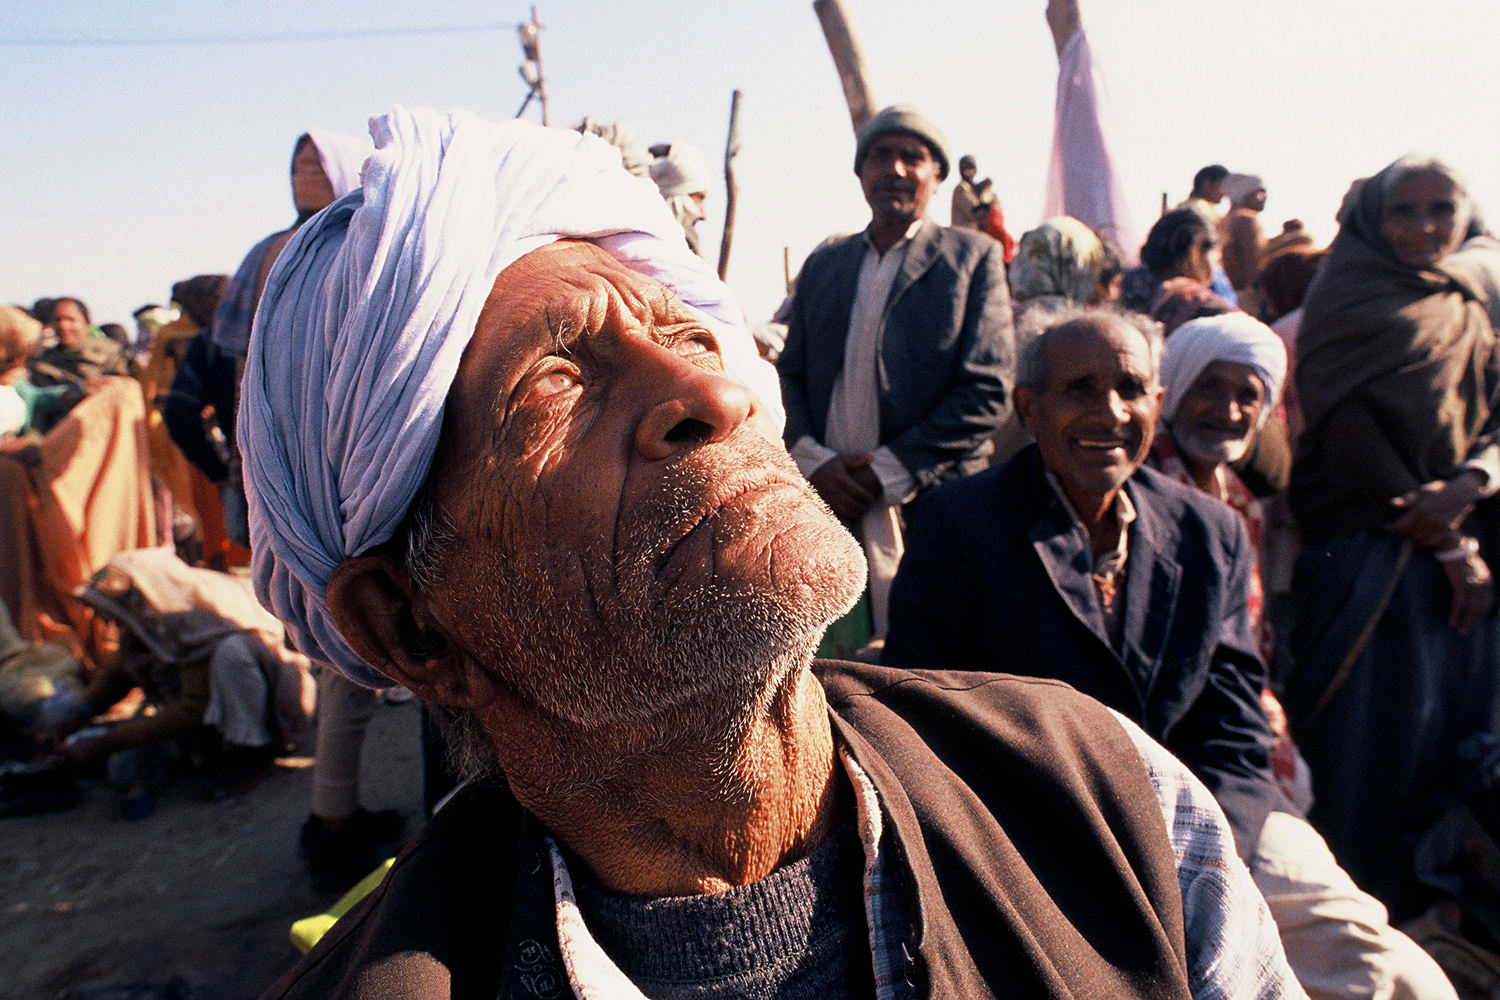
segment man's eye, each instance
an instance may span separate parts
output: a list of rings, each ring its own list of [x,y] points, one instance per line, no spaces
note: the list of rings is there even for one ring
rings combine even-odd
[[[676,352],[681,356],[687,357],[711,353],[717,349],[704,340],[695,338],[682,341],[676,345]]]
[[[545,397],[565,392],[580,384],[573,373],[562,370],[553,370],[542,375],[535,381],[533,390],[537,395]]]

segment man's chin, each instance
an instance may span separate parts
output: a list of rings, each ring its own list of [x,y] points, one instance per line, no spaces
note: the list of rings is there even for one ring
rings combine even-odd
[[[789,488],[754,498],[717,518],[712,531],[712,556],[695,581],[728,599],[738,593],[750,605],[775,605],[787,626],[795,622],[810,631],[820,632],[856,603],[865,586],[866,566],[862,548],[846,529],[808,489],[800,494]]]

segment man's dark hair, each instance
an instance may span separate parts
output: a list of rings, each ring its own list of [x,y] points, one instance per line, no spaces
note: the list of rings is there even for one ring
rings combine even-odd
[[[1194,195],[1200,192],[1208,185],[1220,182],[1229,175],[1230,171],[1221,164],[1212,164],[1201,169],[1194,175],[1193,188]]]
[[[45,326],[50,324],[53,320],[55,307],[57,300],[50,298],[39,298],[33,303],[28,311],[32,317]]]
[[[199,327],[207,327],[211,324],[224,288],[229,280],[226,274],[204,274],[175,283],[172,287],[172,298]]]
[[[1194,246],[1205,239],[1211,246],[1218,244],[1218,234],[1203,215],[1192,209],[1178,209],[1161,216],[1151,229],[1140,254],[1142,264],[1154,275],[1163,275],[1185,260]]]

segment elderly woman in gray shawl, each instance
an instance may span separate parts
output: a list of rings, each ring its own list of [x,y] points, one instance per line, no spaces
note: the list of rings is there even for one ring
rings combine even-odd
[[[1469,735],[1490,730],[1500,679],[1500,623],[1495,614],[1491,574],[1500,550],[1500,442],[1500,359],[1483,280],[1500,262],[1493,240],[1458,251],[1483,228],[1463,182],[1451,168],[1431,158],[1406,157],[1383,169],[1347,197],[1327,261],[1307,296],[1293,371],[1305,419],[1292,471],[1290,501],[1304,541],[1293,586],[1299,617],[1290,641],[1294,663],[1285,700],[1294,732],[1312,770],[1317,801],[1311,816],[1353,877],[1405,920],[1418,901],[1411,868],[1414,844],[1443,812],[1438,791],[1455,777],[1458,745]]]

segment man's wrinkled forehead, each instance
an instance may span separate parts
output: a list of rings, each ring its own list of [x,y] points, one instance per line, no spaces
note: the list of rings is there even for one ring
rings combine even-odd
[[[1081,358],[1101,348],[1120,359],[1126,369],[1148,381],[1154,380],[1151,345],[1145,334],[1122,318],[1105,315],[1080,317],[1066,322],[1048,331],[1045,347],[1050,367],[1070,358]]]
[[[508,266],[497,278],[476,326],[475,335],[463,357],[464,370],[482,369],[484,378],[499,378],[538,354],[570,349],[581,335],[603,331],[620,332],[639,327],[694,321],[695,317],[661,284],[635,272],[595,245],[579,241],[560,241],[535,250]]]

